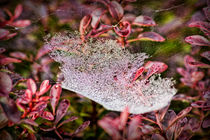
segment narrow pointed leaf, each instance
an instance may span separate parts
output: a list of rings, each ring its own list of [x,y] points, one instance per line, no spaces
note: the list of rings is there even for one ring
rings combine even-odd
[[[11,33],[9,34],[5,37],[0,40],[8,40],[12,38],[18,34],[16,33]],[[17,62],[16,61],[16,63],[17,63]]]
[[[30,25],[31,23],[31,21],[29,20],[19,20],[14,22],[13,22],[9,24],[8,25],[16,27],[21,27],[22,28]]]
[[[133,78],[132,82],[138,79],[138,77],[140,77],[144,71],[146,69],[144,67],[140,67],[135,74],[134,78]]]
[[[122,130],[126,125],[128,119],[129,111],[128,107],[126,107],[123,112],[122,112],[120,116],[120,120],[119,129]]]
[[[42,113],[47,106],[47,102],[40,102],[34,106],[31,110],[32,111],[39,111],[37,112]]]
[[[20,4],[16,6],[14,13],[14,19],[18,18],[22,12],[23,8],[21,4]]]
[[[58,128],[65,124],[75,120],[79,118],[75,116],[73,116],[69,118],[70,119],[65,120],[60,123],[59,124],[57,127]]]
[[[146,16],[140,16],[136,17],[132,24],[134,25],[143,26],[156,26],[156,24],[154,20],[150,17]]]
[[[46,54],[50,52],[48,45],[45,45],[39,49],[35,59],[36,59],[36,60],[40,58]]]
[[[34,121],[30,119],[24,119],[20,121],[19,124],[23,123],[27,124],[38,127],[38,124]]]
[[[140,137],[140,133],[138,129],[140,121],[141,121],[139,117],[136,117],[132,118],[130,123],[128,127],[128,131],[127,129],[128,133],[127,131],[128,135],[128,139],[130,140],[139,139]]]
[[[73,135],[75,135],[81,132],[89,126],[90,122],[91,121],[86,121],[76,129]]]
[[[31,90],[27,89],[26,88],[25,93],[22,97],[18,99],[18,102],[22,104],[27,104],[31,102],[32,98],[32,94],[33,94]]]
[[[57,109],[56,113],[56,117],[55,124],[57,124],[65,115],[67,111],[69,106],[70,106],[70,102],[66,99],[63,99],[60,103]]]
[[[118,21],[123,17],[124,13],[124,11],[121,5],[116,1],[110,1],[112,2],[108,5],[109,11],[112,17]]]
[[[11,63],[19,63],[22,61],[14,58],[8,57],[4,57],[6,58],[1,58],[0,61],[0,65],[7,65]]]
[[[51,102],[51,106],[53,111],[53,115],[55,115],[55,110],[57,105],[59,101],[62,90],[61,86],[58,84],[57,84],[53,86],[50,91]]]
[[[80,32],[81,38],[84,42],[85,37],[83,36],[85,36],[85,32],[87,28],[91,21],[91,16],[89,15],[85,15],[87,16],[84,16],[80,22],[80,26],[79,30]]]
[[[192,35],[194,36],[189,36],[185,38],[185,40],[186,42],[192,44],[190,45],[204,46],[210,46],[210,42],[204,37],[199,35]]]
[[[27,82],[27,88],[32,91],[33,95],[34,93],[35,95],[37,88],[35,81],[32,79],[28,79]]]
[[[40,96],[47,92],[50,88],[52,86],[49,84],[49,80],[45,80],[41,83],[40,87],[40,91],[38,93],[37,91],[37,96]]]
[[[13,52],[9,54],[11,55],[10,56],[20,59],[25,60],[29,59],[28,58],[26,54],[21,52]]]

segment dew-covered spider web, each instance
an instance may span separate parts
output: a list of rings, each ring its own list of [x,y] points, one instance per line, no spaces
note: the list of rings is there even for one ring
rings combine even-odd
[[[104,106],[106,109],[116,111],[123,111],[124,107],[129,107],[130,113],[137,114],[148,112],[160,109],[168,104],[177,90],[173,86],[174,82],[168,78],[161,78],[160,75],[154,75],[147,81],[143,79],[139,79],[133,82],[132,81],[133,74],[144,64],[144,60],[149,57],[144,53],[139,53],[131,54],[127,49],[123,49],[115,40],[103,40],[89,41],[85,43],[81,43],[79,36],[70,34],[68,35],[57,34],[46,44],[52,51],[51,58],[60,63],[60,70],[64,79],[62,82],[62,87],[68,90],[73,91],[86,97]]]

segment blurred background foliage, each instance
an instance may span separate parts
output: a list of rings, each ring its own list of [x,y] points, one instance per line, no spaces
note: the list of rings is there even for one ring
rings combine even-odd
[[[168,70],[162,74],[165,77],[173,77],[176,81],[176,88],[178,89],[178,93],[182,93],[186,94],[190,92],[196,92],[180,83],[179,79],[181,76],[176,72],[176,68],[184,65],[183,59],[186,54],[190,54],[192,47],[184,41],[184,38],[190,35],[203,34],[198,28],[190,28],[186,25],[194,18],[200,18],[199,13],[206,3],[206,0],[137,0],[137,1],[129,4],[126,8],[125,13],[131,13],[137,15],[146,15],[152,17],[158,25],[154,27],[147,27],[145,30],[155,31],[163,36],[166,40],[162,42],[138,41],[140,42],[131,43],[132,48],[130,49],[136,52],[145,52],[151,56],[149,60],[161,61],[165,63],[169,66]],[[18,32],[18,35],[13,38],[6,41],[0,41],[0,46],[6,49],[5,55],[9,55],[11,52],[18,51],[24,52],[26,54],[31,57],[35,57],[38,50],[44,45],[46,36],[53,35],[58,32],[72,32],[79,29],[79,25],[81,18],[90,12],[99,4],[90,0],[14,0],[0,0],[0,15],[3,11],[6,8],[13,12],[17,4],[23,4],[23,11],[19,18],[24,19],[28,19],[31,21],[31,25],[25,28],[7,27],[10,32]],[[91,139],[95,138],[100,139],[107,139],[108,135],[103,130],[97,126],[97,121],[109,112],[99,105],[85,98],[81,98],[77,95],[69,91],[63,90],[62,97],[70,100],[70,111],[76,116],[80,116],[78,120],[74,123],[79,124],[86,120],[90,120],[91,122],[90,127],[86,129],[83,135],[83,139]],[[33,62],[23,61],[23,63],[16,63],[14,69],[15,72],[26,78],[32,77],[31,72],[33,68],[31,66]],[[56,80],[56,76],[59,72],[59,65],[55,63],[51,64],[51,73],[41,73],[39,82],[49,78],[52,85]],[[173,109],[176,113],[189,106],[189,103],[180,101],[172,101],[170,109]],[[10,128],[7,128],[11,135],[18,135],[10,131]]]

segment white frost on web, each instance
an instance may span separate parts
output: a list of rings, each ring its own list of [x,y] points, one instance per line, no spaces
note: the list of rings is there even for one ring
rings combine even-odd
[[[154,75],[148,79],[150,81],[141,80],[137,80],[132,83],[131,82],[134,73],[144,64],[144,60],[149,57],[144,53],[138,53],[132,54],[126,49],[124,49],[117,44],[116,41],[111,40],[107,40],[89,41],[85,44],[80,42],[79,36],[75,35],[65,35],[57,34],[46,44],[53,51],[50,55],[53,59],[61,64],[60,69],[65,81],[62,81],[62,87],[68,90],[70,90],[82,95],[104,106],[106,109],[116,111],[123,111],[124,108],[128,106],[129,108],[129,112],[133,114],[139,114],[161,109],[169,103],[176,92],[176,90],[173,86],[174,82],[168,78],[161,78],[160,75]]]

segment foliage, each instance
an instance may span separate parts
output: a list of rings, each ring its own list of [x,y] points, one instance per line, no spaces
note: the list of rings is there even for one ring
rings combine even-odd
[[[34,1],[20,0],[16,1],[2,0],[0,4],[0,139],[110,139],[117,140],[126,139],[130,140],[141,139],[163,140],[182,139],[208,139],[210,133],[209,129],[210,125],[209,113],[210,107],[210,89],[209,85],[210,65],[209,61],[210,33],[210,0],[185,1],[177,0],[152,0],[148,1],[138,0],[58,0],[52,1],[44,0]],[[175,88],[171,78],[164,77],[172,77],[176,81]],[[77,33],[73,33],[76,29]]]

